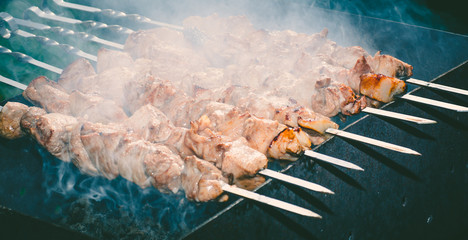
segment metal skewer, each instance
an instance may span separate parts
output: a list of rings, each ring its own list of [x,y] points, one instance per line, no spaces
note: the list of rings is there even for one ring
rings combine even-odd
[[[364,171],[364,169],[355,164],[336,158],[310,150],[308,150],[303,153],[307,156],[326,162],[339,166],[351,169],[362,171]]]
[[[335,135],[354,140],[362,142],[380,147],[403,153],[417,155],[421,155],[421,154],[411,149],[397,145],[370,138],[356,134],[351,133],[336,129],[330,128],[329,127],[326,131],[327,133]]]
[[[298,214],[305,216],[317,218],[322,218],[320,215],[310,210],[279,200],[269,197],[253,192],[233,186],[227,184],[222,181],[222,189],[227,192],[234,194],[256,201],[269,205],[282,209]]]
[[[271,177],[272,178],[286,182],[311,190],[324,193],[333,194],[334,194],[334,192],[320,185],[307,181],[294,177],[278,172],[268,169],[264,169],[259,172],[260,174]]]
[[[398,119],[406,121],[414,122],[418,124],[433,124],[437,123],[436,121],[428,119],[413,116],[394,112],[368,107],[365,108],[361,111],[364,112],[371,114],[387,117]]]
[[[59,34],[65,36],[72,36],[76,38],[80,38],[80,39],[97,43],[110,47],[116,48],[122,50],[124,49],[124,45],[105,40],[94,35],[89,34],[82,32],[78,32],[68,29],[61,27],[52,27],[44,24],[22,19],[12,17],[12,16],[7,13],[3,12],[0,15],[0,19],[1,19],[9,24],[10,30],[15,30],[18,28],[14,25],[18,25],[38,30],[43,31],[47,31],[52,32],[55,34]]]
[[[62,0],[53,0],[54,3],[61,7],[66,8],[83,11],[91,13],[102,13],[105,15],[112,16],[118,18],[131,18],[141,23],[147,23],[152,24],[158,26],[166,27],[178,30],[183,30],[183,27],[175,25],[157,21],[151,19],[137,14],[128,14],[123,12],[110,9],[103,10],[99,8],[93,7],[72,3],[66,2]]]
[[[25,85],[16,81],[10,79],[2,76],[0,74],[0,82],[2,82],[14,87],[19,88],[17,89],[25,90],[27,87],[27,85]]]
[[[33,34],[19,29],[12,31],[8,29],[2,29],[3,31],[8,32],[10,33],[8,34],[13,34],[26,38],[30,38],[34,39],[44,45],[49,46],[57,46],[64,50],[80,57],[82,57],[92,61],[97,61],[97,57],[91,54],[83,52],[83,51],[72,46],[71,45],[58,43],[57,41],[41,36],[37,36]]]
[[[49,11],[47,12],[43,11],[36,6],[33,6],[27,9],[26,14],[33,14],[38,17],[48,20],[57,21],[68,24],[75,25],[83,25],[90,29],[109,29],[124,34],[130,34],[134,32],[133,30],[121,26],[115,25],[110,25],[103,23],[91,20],[83,21],[77,19],[60,16],[55,15],[53,12]]]
[[[445,91],[459,94],[466,95],[468,96],[468,90],[465,90],[448,86],[443,85],[429,82],[423,81],[418,79],[410,78],[411,79],[407,79],[406,82],[414,84],[420,86],[432,88]]]
[[[401,97],[400,98],[415,102],[421,103],[438,107],[453,110],[459,112],[468,112],[468,107],[466,107],[454,104],[444,102],[431,99],[412,95],[408,94],[406,94]]]
[[[5,54],[10,55],[22,61],[30,64],[47,70],[58,74],[60,74],[64,71],[61,69],[43,62],[35,59],[25,54],[18,52],[12,52],[11,50],[0,45],[0,54]],[[4,82],[6,83],[13,86],[17,87],[21,89],[23,86],[12,80],[14,85],[10,84],[12,82]]]

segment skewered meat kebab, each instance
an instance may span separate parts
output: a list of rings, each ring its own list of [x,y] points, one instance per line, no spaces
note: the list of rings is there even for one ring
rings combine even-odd
[[[190,74],[194,69],[211,75],[213,71],[206,67],[220,67],[226,70],[221,74],[224,81],[211,81],[202,85],[230,83],[254,88],[269,89],[280,95],[294,96],[301,105],[310,106],[310,97],[314,91],[314,82],[325,77],[330,77],[341,84],[318,84],[322,93],[315,98],[326,99],[326,95],[332,94],[347,100],[351,90],[342,84],[350,85],[359,94],[360,74],[372,71],[367,62],[371,59],[376,70],[401,76],[412,74],[412,67],[390,56],[377,54],[373,57],[364,58],[367,53],[360,47],[342,48],[326,38],[326,31],[310,36],[289,31],[277,32],[270,32],[254,29],[244,17],[232,17],[227,19],[211,16],[205,19],[194,17],[188,18],[185,22],[188,28],[194,28],[208,32],[204,37],[204,45],[194,47],[183,33],[174,30],[164,29],[158,29],[142,31],[131,34],[126,43],[125,48],[134,58],[143,57],[152,59],[163,64],[171,61],[171,69],[175,69],[179,74],[164,74],[163,78],[178,82],[183,72]],[[182,56],[200,55],[204,54],[209,62],[190,57],[186,61]],[[350,108],[345,108],[343,112],[349,114],[358,112],[357,106],[364,104],[356,104],[356,110],[349,112]],[[326,112],[330,116],[336,114],[336,110]],[[339,107],[346,104],[329,103]],[[173,66],[182,63],[179,68]],[[352,69],[345,68],[348,64]],[[210,21],[216,19],[216,24]],[[154,66],[158,68],[168,69],[163,67]],[[333,89],[327,91],[328,86]],[[314,101],[317,106],[319,101]],[[203,81],[207,78],[199,78]],[[336,91],[336,88],[344,89]]]
[[[415,122],[419,124],[428,123],[434,123],[434,121],[425,119],[417,118],[412,116],[379,110],[369,109],[365,109],[366,112],[370,113],[399,119],[409,121]],[[41,67],[54,72],[61,73],[62,70],[39,61],[27,58],[22,58],[27,62],[34,65]],[[6,18],[2,15],[3,20],[7,22],[9,25],[13,24],[16,20],[20,21],[17,23],[19,24],[34,28],[40,27],[32,22],[25,20],[19,19],[15,19],[11,17]],[[332,89],[332,91],[327,91],[332,94],[343,92],[341,93],[351,92],[349,91],[337,91]],[[123,49],[123,45],[115,44],[110,44],[110,46],[118,46],[119,49]],[[416,100],[420,102],[423,100],[411,98],[412,102]],[[21,35],[26,37],[30,35],[26,33]],[[108,45],[111,43],[107,41],[102,43]],[[7,79],[0,78],[0,81],[4,81]],[[18,86],[18,84],[14,84],[13,86]],[[355,104],[352,106],[360,106]],[[54,18],[52,15],[51,17],[53,20]],[[95,60],[95,57],[91,58]],[[344,89],[341,86],[340,89]],[[356,109],[355,107],[350,109]],[[349,99],[345,97],[344,99]],[[46,28],[49,26],[45,26]],[[6,83],[10,84],[9,82]],[[70,32],[73,33],[73,31]]]
[[[383,68],[379,72],[387,74],[386,71],[391,70],[388,74],[390,75],[410,76],[412,73],[412,68],[406,68],[410,65],[405,64],[401,65],[402,61],[392,61],[397,59],[387,55],[382,55],[384,60],[382,65],[379,58],[378,61],[374,61],[374,69],[378,69]],[[403,114],[398,114],[381,110],[366,109],[365,112],[408,121],[415,122],[419,124],[435,123],[434,121],[425,119],[415,118],[411,116]],[[185,31],[191,37],[195,36],[192,42],[199,42],[201,34],[199,30],[185,29],[183,27],[156,21],[143,17],[136,21],[153,24],[157,26],[167,27],[173,29]],[[415,79],[409,79],[406,81],[421,86],[434,88],[456,93],[468,95],[468,91],[427,82]],[[69,22],[64,17],[58,18],[52,14],[43,12],[36,7],[27,10],[29,10],[42,18],[46,18],[52,20]],[[95,8],[91,8],[82,5],[57,2],[60,7],[76,9],[82,11],[91,11],[102,10]],[[33,28],[37,28],[43,30],[51,27],[26,20],[19,19],[18,24]],[[104,45],[119,49],[123,49],[123,45],[103,40],[95,37],[86,40],[96,41]],[[438,105],[439,102],[433,102],[429,101],[431,105],[443,107],[460,111],[464,111],[464,110],[450,105],[448,106],[442,103],[442,105]],[[5,21],[9,24],[10,22],[18,20],[6,14],[0,16]],[[117,11],[112,11],[112,13],[119,17],[124,17],[128,14]],[[424,103],[428,102],[427,99],[415,98],[408,98],[414,101]],[[42,66],[57,72],[55,67],[50,68],[47,64],[42,64]],[[124,29],[122,32],[129,33],[134,32],[128,29]],[[72,31],[66,31],[67,34],[75,35],[76,33]],[[363,51],[361,47],[357,47],[357,52]],[[349,47],[353,52],[355,47]],[[77,22],[73,19],[70,19],[71,22]],[[389,69],[384,69],[390,66],[392,67]],[[63,27],[59,29],[65,30]],[[380,55],[379,51],[376,55]],[[31,64],[35,64],[28,60]],[[353,64],[354,60],[350,63]]]
[[[130,113],[140,106],[150,103],[159,108],[169,116],[176,126],[188,127],[191,119],[198,119],[203,113],[205,106],[210,102],[205,100],[195,101],[166,81],[155,80],[150,77],[142,77],[135,80],[133,74],[118,74],[122,72],[128,72],[125,67],[120,68],[114,67],[105,71],[103,70],[109,61],[98,61],[98,71],[103,71],[98,75],[84,76],[76,83],[77,78],[67,78],[69,72],[79,72],[77,69],[83,68],[88,70],[89,63],[83,60],[79,60],[69,66],[58,82],[64,86],[72,86],[84,91],[98,93],[118,101],[127,108]],[[270,140],[279,135],[284,136],[290,135],[287,139],[293,140],[291,137],[295,139],[302,135],[301,130],[297,129],[295,134],[280,133],[287,127],[281,125],[279,130],[272,133]],[[114,55],[120,53],[107,50],[101,50],[99,55],[113,56],[107,59],[116,59]],[[290,158],[287,153],[270,153],[271,157],[279,159]],[[104,92],[110,88],[102,87],[108,82],[111,76],[114,84],[110,92]],[[300,147],[310,147],[310,143],[306,138]],[[338,126],[328,119],[328,126],[333,126]],[[121,95],[127,95],[127,101],[121,99]],[[295,153],[301,153],[303,149],[298,149]],[[282,141],[283,137],[277,137],[278,140]],[[120,55],[118,59],[126,59]],[[320,123],[326,122],[326,117]],[[104,51],[111,54],[102,54]],[[85,85],[84,89],[78,86]],[[271,142],[265,139],[266,144]],[[269,155],[267,151],[262,152]],[[128,65],[126,62],[121,65]],[[126,89],[125,93],[122,89]],[[215,106],[221,105],[217,103]]]
[[[77,86],[86,86],[79,89],[83,91],[94,92],[103,92],[107,94],[111,93],[108,97],[112,98],[116,101],[120,101],[122,106],[126,104],[121,96],[126,94],[131,104],[127,104],[128,111],[133,112],[132,108],[146,104],[148,100],[164,111],[177,126],[188,126],[188,119],[196,119],[202,115],[203,108],[208,102],[202,101],[195,102],[183,94],[174,94],[177,92],[173,87],[162,81],[158,84],[154,84],[152,80],[145,76],[134,77],[139,74],[129,74],[127,67],[121,67],[121,65],[126,65],[132,59],[125,54],[120,52],[111,52],[108,50],[101,50],[98,55],[98,59],[103,59],[102,56],[116,55],[119,56],[106,59],[128,59],[123,61],[112,61],[116,67],[106,70],[98,66],[98,68],[104,71],[96,75],[81,78],[79,82],[73,84]],[[136,69],[143,69],[137,72],[141,75],[149,72],[145,67],[152,66],[148,64],[136,64],[140,61],[147,61],[144,59],[137,59],[135,66]],[[106,92],[103,88],[109,81],[108,79],[115,76],[112,80],[115,91]],[[67,69],[79,67],[85,62],[79,62],[70,65]],[[391,147],[391,149],[408,153],[406,148]],[[98,61],[104,67],[108,61]],[[324,125],[324,121],[316,121],[318,125]],[[136,88],[140,90],[123,91],[123,89],[134,89]],[[190,110],[195,108],[196,112]],[[290,115],[297,115],[297,112]],[[329,132],[335,135],[336,132]],[[165,103],[170,101],[170,105]],[[327,127],[322,127],[322,129],[327,129]],[[408,151],[412,153],[415,151]],[[142,100],[143,102],[137,103]]]
[[[78,100],[86,97],[76,91],[71,94],[67,99],[68,94],[52,86],[56,84],[51,81],[47,81],[44,77],[40,77],[31,82],[23,94],[26,99],[46,107],[46,109],[53,109],[57,105],[61,107],[57,110],[66,113],[71,113],[72,110],[64,110],[64,108],[69,109],[80,109],[81,111],[72,111],[80,114],[74,116],[87,116],[91,108],[91,114],[98,113],[94,118],[98,119],[104,114],[97,110],[93,110],[103,106],[107,108],[107,105],[95,105],[90,101],[87,102]],[[268,138],[259,137],[260,132],[258,127],[243,136],[250,138],[249,146],[255,146],[255,141],[262,141],[262,153],[273,158],[282,159],[291,159],[290,153],[292,150],[294,154],[299,154],[306,148],[310,147],[310,142],[300,129],[295,130],[292,134],[287,131],[285,133],[286,126],[280,126],[276,123],[278,130],[267,134]],[[186,116],[193,113],[186,111],[186,115],[176,114],[174,113],[180,113],[180,108],[193,108],[194,106],[189,105],[190,99],[185,99],[185,95],[180,95],[161,95],[159,100],[154,99],[151,103],[157,107],[163,107],[162,109],[171,114],[168,115],[171,120],[175,120],[181,122],[180,127],[190,123],[186,123],[186,119],[182,120],[176,118],[179,116],[190,119]],[[176,91],[168,82],[160,81],[151,83],[161,87],[155,89],[155,91],[165,90]],[[203,155],[204,147],[200,148],[195,146],[192,148],[197,149],[200,155]],[[121,111],[111,111],[111,113],[117,112],[118,114],[105,114],[110,116],[119,115]],[[139,101],[146,101],[147,96],[143,95]],[[54,97],[59,94],[60,101]],[[255,122],[264,122],[261,118]],[[154,94],[157,92],[150,92],[149,95]],[[53,94],[51,89],[56,90]],[[71,96],[79,96],[82,98],[73,97]],[[186,104],[180,105],[181,101]],[[172,113],[168,110],[172,108]],[[72,100],[78,99],[77,102]],[[128,92],[132,92],[131,88]],[[142,102],[146,104],[150,102]],[[203,107],[198,105],[195,107]],[[275,142],[271,141],[275,138]],[[192,119],[197,119],[198,117]]]
[[[334,134],[337,132],[330,132]],[[395,149],[397,148],[393,148],[391,149]],[[119,86],[119,84],[116,85]],[[124,73],[124,75],[125,75],[125,74]],[[119,76],[120,76],[120,75],[119,74]],[[128,78],[127,77],[127,79],[128,79]],[[361,137],[361,139],[362,139],[362,138]],[[336,162],[336,164],[337,164],[337,163]]]
[[[188,198],[198,201],[207,201],[216,198],[224,191],[230,192],[306,216],[322,218],[318,214],[300,207],[233,187],[224,182],[228,181],[214,165],[193,156],[185,158],[186,166],[179,156],[174,154],[164,145],[151,143],[140,139],[135,139],[135,135],[127,133],[117,126],[78,122],[76,118],[58,113],[47,114],[43,109],[35,107],[28,107],[20,103],[8,102],[0,113],[1,137],[6,136],[10,138],[19,138],[24,134],[18,134],[18,128],[30,134],[43,146],[55,156],[64,161],[71,161],[83,171],[84,164],[80,160],[87,159],[90,166],[96,168],[88,168],[88,174],[109,174],[105,177],[114,177],[119,174],[142,187],[147,187],[150,183],[162,191],[169,190],[176,192],[182,184]],[[87,140],[94,141],[94,149],[86,148]],[[92,161],[94,155],[102,158],[97,158],[100,162]],[[112,152],[113,159],[105,155]],[[19,113],[25,113],[21,117]],[[2,130],[10,131],[9,133]]]
[[[174,127],[163,113],[153,107],[145,106],[139,109],[129,118],[116,118],[116,120],[143,138],[152,142],[161,143],[169,141],[168,145],[177,146],[177,150],[183,157],[195,154],[214,163],[227,174],[231,175],[236,179],[242,176],[248,176],[255,175],[258,171],[262,174],[267,161],[265,156],[246,146],[247,142],[243,139],[234,141],[223,136],[210,132],[202,131],[206,136],[199,136],[198,130],[179,128]],[[39,77],[31,82],[23,93],[25,98],[48,109],[54,109],[53,107],[57,105],[65,106],[71,110],[67,110],[59,109],[60,111],[68,113],[78,117],[83,117],[91,121],[105,123],[110,122],[114,116],[119,116],[124,111],[114,105],[108,104],[109,100],[104,100],[96,96],[91,96],[74,91],[66,98],[67,94],[54,82],[48,80],[44,77]],[[320,186],[311,183],[303,184],[300,185],[313,190],[317,191],[332,192]],[[60,105],[56,103],[57,96],[63,97],[59,101]],[[281,142],[283,137],[277,136],[277,142]],[[100,107],[107,108],[110,106],[114,108],[99,110]],[[245,156],[237,154],[243,152],[248,155]],[[243,163],[253,165],[242,166]],[[278,176],[268,175],[277,179]],[[225,162],[223,158],[230,158]],[[88,114],[94,114],[90,118]],[[280,144],[272,144],[273,147]],[[251,134],[248,136],[255,136],[255,134]],[[73,110],[74,109],[80,109],[80,111]],[[95,101],[87,100],[89,98]],[[76,101],[79,100],[84,99],[84,101]],[[265,174],[269,173],[265,170]]]

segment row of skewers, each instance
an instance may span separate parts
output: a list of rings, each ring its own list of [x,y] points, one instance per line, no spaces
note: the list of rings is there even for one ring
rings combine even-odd
[[[329,118],[306,107],[306,99],[293,100],[281,97],[292,89],[272,89],[268,94],[255,92],[255,86],[235,82],[227,87],[208,88],[212,83],[210,75],[193,74],[187,79],[180,76],[181,68],[169,69],[167,65],[156,65],[166,60],[183,60],[170,52],[175,49],[186,49],[182,44],[168,51],[165,44],[154,52],[154,46],[145,46],[145,42],[155,44],[154,36],[176,36],[166,41],[180,44],[178,30],[158,29],[133,33],[124,48],[127,52],[100,50],[97,57],[86,55],[91,60],[97,60],[97,73],[88,61],[81,59],[73,63],[62,72],[58,84],[42,77],[33,80],[27,87],[11,83],[24,89],[23,96],[46,111],[9,102],[2,110],[2,136],[15,138],[28,133],[60,160],[71,161],[87,174],[104,176],[111,179],[119,174],[143,187],[152,185],[162,190],[176,191],[182,186],[188,198],[200,201],[216,198],[224,191],[235,192],[246,197],[259,198],[255,193],[246,192],[226,184],[250,185],[258,181],[256,173],[278,178],[289,178],[265,168],[269,158],[288,160],[295,160],[303,154],[357,169],[355,165],[310,151],[311,143],[320,144],[329,133],[364,141],[408,153],[419,154],[412,150],[341,131]],[[401,77],[409,77],[410,66],[386,55],[377,54],[373,57],[361,57],[352,68],[325,69],[335,79],[341,79],[348,84],[331,82],[331,77],[320,79],[316,84],[315,103],[321,98],[323,104],[313,109],[324,109],[325,115],[342,114],[355,114],[362,110],[377,113],[382,110],[374,109],[364,106],[367,99],[354,95],[357,90],[380,100],[391,101],[393,95],[404,91],[404,82],[395,78],[376,74],[373,69],[378,69],[386,60],[400,65],[379,69]],[[225,51],[224,47],[214,46],[216,38],[203,39],[220,33],[219,28],[210,35],[209,29],[203,30],[204,25],[189,26],[200,19],[194,19],[184,27],[205,33],[201,39],[193,39],[193,30],[184,44],[197,44],[213,50]],[[271,199],[267,201],[288,210],[316,217],[320,215]],[[233,56],[215,51],[209,53],[211,64],[216,63],[232,60]],[[379,84],[388,81],[399,90],[386,93]],[[328,189],[308,183],[315,190],[331,193]],[[404,119],[429,122],[423,119],[396,114]],[[326,31],[316,35],[326,46]],[[201,59],[190,51],[189,55],[197,64]],[[309,56],[301,58],[301,63],[317,60]],[[268,79],[272,84],[278,79],[288,79],[282,76]],[[14,32],[32,37],[20,29]],[[161,72],[165,80],[153,77]],[[367,88],[361,88],[363,80],[369,83]],[[347,55],[357,49],[344,49]],[[355,75],[360,82],[355,88],[349,87],[357,82]],[[208,72],[217,77],[216,68]],[[296,79],[292,78],[289,86],[294,86]],[[377,59],[379,64],[365,63]],[[240,80],[240,71],[233,71]],[[194,66],[183,62],[182,67]],[[161,55],[167,59],[158,59]],[[185,51],[181,56],[187,56]]]

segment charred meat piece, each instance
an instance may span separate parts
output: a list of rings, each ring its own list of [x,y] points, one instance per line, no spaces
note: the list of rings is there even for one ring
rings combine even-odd
[[[235,137],[220,135],[215,133],[209,128],[210,124],[208,118],[204,117],[199,120],[192,122],[192,126],[187,136],[185,143],[188,146],[194,151],[195,155],[215,164],[219,168],[221,168],[224,173],[236,179],[243,176],[250,176],[254,175],[260,170],[266,167],[268,160],[264,154],[248,146],[248,143],[246,139],[242,137]]]
[[[361,75],[372,72],[372,68],[371,67],[364,56],[360,57],[359,57],[355,63],[354,67],[350,69],[346,69],[339,71],[335,74],[334,75],[334,80],[341,83],[348,85],[355,93],[359,93],[359,88],[361,80],[360,77]]]
[[[315,112],[314,112],[307,108],[299,106],[300,107],[284,107],[280,108],[275,111],[275,115],[273,119],[292,127],[301,127],[313,130],[321,134],[323,134],[327,128],[338,128],[338,125],[329,119],[329,118]]]
[[[243,113],[232,107],[230,111],[221,104],[212,104],[207,113],[208,115],[203,115],[196,123],[200,126],[204,126],[204,128],[214,129],[215,131],[219,132],[224,136],[228,136],[233,139],[244,138],[246,139],[248,146],[272,158],[288,160],[296,160],[298,155],[311,146],[311,142],[306,133],[299,129],[285,138],[283,131],[289,127],[274,120],[258,118],[247,113]],[[286,148],[279,148],[275,146],[279,144],[285,144]],[[277,149],[270,154],[271,148]],[[213,106],[218,106],[221,110],[217,110]],[[272,142],[275,138],[279,141]],[[290,156],[293,152],[294,157]]]
[[[27,111],[21,118],[21,122],[20,122],[22,130],[26,133],[34,137],[37,133],[36,129],[37,123],[41,116],[42,116],[48,113],[44,110],[44,109],[36,107],[29,107]]]
[[[400,78],[410,78],[413,74],[413,67],[410,65],[392,56],[383,54],[379,51],[373,57],[369,57],[368,60],[374,72],[380,74],[391,77]]]
[[[41,76],[31,81],[27,88],[24,90],[23,94],[24,98],[34,104],[43,108],[48,112],[60,113],[70,115],[70,107],[69,96],[61,86],[55,82],[52,81],[43,76]]]
[[[61,160],[67,162],[71,162],[73,155],[69,152],[69,147],[71,136],[71,132],[74,127],[79,123],[76,118],[66,115],[58,113],[49,113],[39,117],[36,123],[36,127],[35,131],[32,131],[34,139],[46,149],[53,155]]]
[[[11,139],[15,139],[20,138],[26,134],[22,131],[20,123],[22,117],[28,110],[28,106],[21,103],[15,102],[7,102],[0,112],[0,136],[4,138]]]
[[[194,156],[190,156],[185,158],[185,167],[182,173],[182,185],[185,192],[186,197],[191,200],[200,201],[198,202],[208,201],[216,198],[223,193],[221,182],[227,182],[227,179],[223,176],[221,171],[212,164],[208,162],[198,158]]]
[[[371,98],[383,102],[389,102],[393,100],[394,96],[406,92],[406,83],[403,81],[393,77],[388,77],[384,75],[380,74],[374,74],[368,73],[370,74],[365,74],[361,76],[361,82],[360,89],[360,93]]]
[[[326,78],[316,82],[316,93],[312,97],[312,106],[313,110],[317,112],[326,116],[334,116],[339,113],[346,115],[351,115],[359,113],[362,109],[366,107],[366,99],[359,96],[356,96],[351,88],[344,84],[336,82],[331,82],[331,79]]]

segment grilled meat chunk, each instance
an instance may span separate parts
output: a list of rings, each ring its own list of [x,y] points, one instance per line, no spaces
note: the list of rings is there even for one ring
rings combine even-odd
[[[163,142],[167,141],[173,131],[175,127],[165,114],[155,107],[149,104],[147,104],[138,109],[131,117],[126,120],[123,124],[132,131],[144,139],[151,142]]]
[[[266,156],[260,152],[248,146],[248,143],[246,139],[242,137],[235,137],[220,135],[215,133],[209,128],[210,124],[208,117],[202,117],[200,120],[191,122],[192,126],[188,134],[185,144],[191,148],[197,156],[202,158],[210,162],[212,162],[226,174],[233,177],[236,179],[243,176],[250,176],[255,174],[260,170],[266,167],[268,160]]]
[[[369,61],[372,68],[373,72],[387,76],[391,77],[400,78],[410,78],[413,74],[413,67],[410,65],[392,56],[383,54],[379,51],[373,57],[369,57]]]
[[[29,107],[28,109],[22,117],[20,122],[22,130],[26,133],[32,136],[36,136],[37,123],[41,116],[42,116],[48,113],[44,110],[44,109],[36,107]]]
[[[186,197],[191,200],[200,201],[198,202],[208,201],[216,198],[221,195],[223,191],[222,188],[221,181],[226,182],[228,181],[222,174],[222,172],[209,162],[205,161],[194,156],[190,156],[185,158],[185,167],[182,173],[182,185],[185,192]]]
[[[374,74],[368,73],[370,74],[365,74],[361,76],[361,83],[360,90],[362,94],[376,100],[383,102],[389,102],[393,100],[394,96],[406,92],[406,83],[403,81],[393,77],[388,77],[381,74]]]
[[[107,124],[113,122],[120,122],[125,121],[128,117],[122,108],[116,105],[114,101],[102,98],[101,96],[92,94],[85,94],[79,91],[74,91],[69,95],[71,110],[71,115],[78,117],[82,117],[88,121],[93,122]]]
[[[89,175],[94,176],[99,176],[99,170],[95,166],[91,160],[81,139],[81,130],[83,125],[84,124],[80,122],[72,127],[71,131],[71,135],[69,145],[69,149],[71,156],[72,161],[75,166],[82,172]]]
[[[23,97],[32,103],[43,108],[48,112],[60,113],[70,115],[70,105],[69,96],[61,86],[55,82],[52,81],[43,76],[41,76],[31,81],[27,88],[23,91]]]
[[[292,134],[286,135],[284,130],[289,127],[276,121],[256,117],[246,113],[239,112],[237,108],[233,108],[228,111],[229,108],[223,107],[223,104],[212,104],[206,113],[209,115],[203,115],[196,123],[204,129],[213,129],[223,135],[228,136],[234,139],[245,138],[247,142],[248,146],[262,153],[268,157],[286,160],[296,160],[298,155],[305,150],[310,148],[311,144],[309,137],[302,130],[298,129]],[[282,148],[276,147],[280,144],[287,146]],[[216,110],[215,106],[219,106],[221,110]],[[271,148],[276,150],[270,153]],[[275,139],[278,141],[273,141]],[[295,155],[294,157],[290,155]]]
[[[351,88],[344,84],[336,82],[331,82],[331,78],[326,78],[316,82],[316,93],[312,97],[312,106],[313,110],[317,112],[326,116],[334,116],[339,113],[346,115],[351,115],[359,113],[362,109],[366,107],[366,99],[359,96],[356,96]]]
[[[80,83],[82,79],[91,76],[95,75],[96,73],[93,67],[87,59],[83,58],[79,58],[65,68],[59,78],[57,82],[61,86],[69,93],[71,93],[71,91],[79,89]]]
[[[221,169],[226,174],[233,177],[234,179],[238,179],[242,177],[251,176],[255,175],[259,170],[266,168],[268,160],[265,155],[254,149],[247,146],[247,141],[243,138],[238,138],[237,140],[230,142],[227,151],[224,152],[224,156]]]
[[[151,150],[144,158],[144,165],[146,174],[152,178],[151,182],[153,186],[163,191],[168,190],[174,193],[178,191],[181,185],[181,178],[182,172],[184,168],[184,163],[180,156],[171,151],[167,146],[159,144],[151,144]]]
[[[103,176],[109,179],[113,179],[119,175],[118,154],[117,149],[126,136],[126,131],[118,125],[113,125],[95,124],[88,122],[81,127],[81,140],[93,164],[100,173]]]
[[[72,161],[72,155],[69,150],[69,146],[71,137],[71,132],[74,127],[79,123],[76,118],[66,115],[58,113],[50,113],[41,116],[37,119],[35,131],[31,131],[36,141],[40,144],[46,149],[53,155],[63,161],[68,162]]]
[[[117,67],[130,67],[134,65],[134,62],[131,56],[126,52],[119,51],[107,49],[106,48],[102,48],[98,50],[97,59],[97,73],[101,73],[107,70]]]
[[[0,136],[4,138],[11,139],[15,139],[20,138],[26,134],[22,131],[20,123],[22,117],[27,111],[29,106],[16,102],[7,102],[0,112]]]

